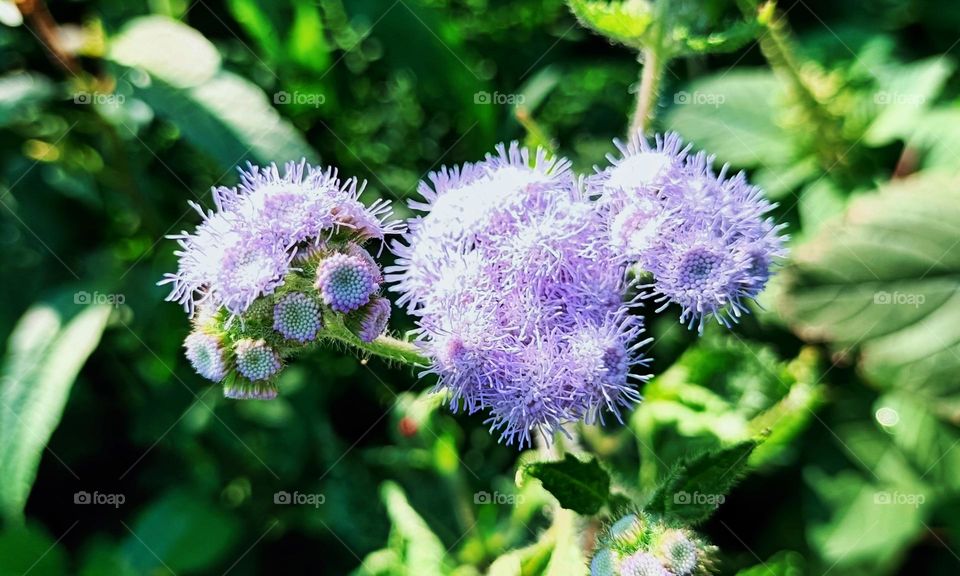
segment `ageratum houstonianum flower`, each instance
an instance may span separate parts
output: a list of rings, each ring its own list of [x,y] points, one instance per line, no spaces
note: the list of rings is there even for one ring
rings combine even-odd
[[[192,315],[194,330],[185,343],[188,360],[201,375],[224,384],[225,395],[234,398],[271,398],[277,395],[276,380],[285,359],[318,342],[326,314],[339,324],[360,325],[353,315],[370,316],[357,310],[375,297],[383,278],[377,263],[362,246],[367,240],[384,240],[387,235],[398,232],[400,222],[390,221],[390,203],[378,200],[368,207],[357,199],[365,187],[355,179],[340,180],[335,169],[314,168],[302,162],[287,164],[283,173],[274,165],[264,168],[252,166],[240,172],[240,184],[234,188],[218,187],[213,190],[214,211],[190,204],[203,218],[196,230],[172,236],[179,242],[178,269],[159,283],[172,286],[168,300],[177,301]],[[375,317],[364,324],[362,338],[374,338],[384,332],[390,309],[377,305]]]
[[[207,302],[216,307],[222,306],[235,315],[243,313],[257,298],[274,293],[283,283],[297,253],[318,246],[341,231],[358,242],[370,239],[383,239],[386,235],[397,231],[397,223],[388,221],[391,210],[388,202],[379,200],[368,208],[357,200],[364,187],[355,179],[340,180],[334,168],[320,169],[301,163],[287,163],[283,176],[275,165],[264,168],[252,166],[240,171],[241,183],[234,188],[219,187],[212,190],[216,211],[205,211],[196,203],[190,203],[204,220],[192,234],[185,231],[171,237],[179,242],[177,273],[166,274],[161,284],[170,284],[172,289],[167,299],[177,301],[191,314],[198,303]]]
[[[439,375],[438,389],[449,390],[452,410],[489,411],[488,423],[509,444],[529,445],[534,431],[553,432],[572,420],[601,421],[605,410],[620,418],[620,409],[640,400],[634,382],[645,378],[631,373],[631,368],[644,361],[638,351],[642,322],[621,299],[625,291],[625,267],[604,237],[604,221],[597,205],[584,196],[565,159],[549,158],[543,150],[533,154],[514,143],[508,148],[502,145],[483,161],[433,173],[418,189],[422,199],[410,202],[412,208],[423,213],[410,221],[403,241],[392,244],[398,263],[386,270],[392,291],[401,293],[398,299],[418,319],[420,344],[433,361],[427,372]]]
[[[627,143],[615,142],[621,156],[608,155],[609,165],[587,180],[588,189],[605,209],[610,244],[620,257],[654,278],[645,295],[666,307],[670,302],[680,305],[680,321],[701,331],[705,321],[711,317],[728,326],[747,310],[747,301],[756,297],[766,284],[778,259],[785,255],[783,226],[775,224],[768,214],[776,206],[766,200],[758,188],[749,184],[742,172],[730,178],[726,165],[716,174],[712,168],[714,157],[702,152],[691,154],[691,145],[685,146],[677,134],[656,137],[652,144],[637,134]]]

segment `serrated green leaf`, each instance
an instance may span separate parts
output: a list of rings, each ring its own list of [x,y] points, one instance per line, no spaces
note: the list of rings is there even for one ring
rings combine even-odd
[[[960,367],[960,226],[960,179],[923,174],[888,185],[853,201],[844,215],[825,226],[816,236],[795,250],[794,261],[783,273],[785,289],[778,299],[779,310],[803,339],[828,342],[841,351],[857,345],[862,350],[861,365],[867,376],[883,386],[908,389],[939,403],[957,395],[960,389],[955,376]]]
[[[610,478],[607,472],[601,467],[596,459],[583,461],[567,453],[563,461],[529,463],[522,467],[519,474],[521,478],[532,477],[540,480],[544,488],[555,497],[563,508],[569,509],[584,515],[596,514],[609,498]]]
[[[107,305],[81,305],[65,302],[57,305],[38,304],[29,309],[19,321],[10,337],[0,376],[0,437],[4,438],[0,451],[0,508],[4,517],[15,520],[21,516],[35,478],[42,454],[61,417],[74,381],[81,368],[98,344],[111,310]]]
[[[655,493],[646,506],[646,510],[668,516],[678,521],[688,524],[696,524],[709,518],[722,503],[727,493],[746,472],[750,455],[758,442],[748,441],[714,452],[710,452],[688,459],[677,466]]]
[[[571,10],[582,25],[611,40],[635,48],[642,47],[645,35],[653,21],[653,16],[650,3],[645,0],[630,0],[609,2],[602,0],[567,0]]]

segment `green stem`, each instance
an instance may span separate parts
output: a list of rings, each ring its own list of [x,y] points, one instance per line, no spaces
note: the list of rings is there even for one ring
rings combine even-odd
[[[637,100],[630,126],[630,136],[636,133],[643,134],[649,126],[656,114],[656,105],[659,93],[662,77],[665,71],[665,59],[660,56],[658,49],[645,48],[642,52],[643,66],[640,79],[640,87],[637,93]]]
[[[388,336],[382,336],[369,343],[362,341],[354,334],[340,321],[329,321],[325,326],[325,335],[332,339],[372,355],[391,361],[406,365],[425,367],[430,365],[430,361],[413,343]]]

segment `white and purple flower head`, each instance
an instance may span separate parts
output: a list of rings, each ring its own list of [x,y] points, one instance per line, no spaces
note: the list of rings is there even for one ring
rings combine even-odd
[[[224,382],[226,396],[237,398],[268,398],[276,395],[275,381],[285,358],[317,340],[323,327],[323,303],[336,313],[347,313],[366,304],[379,288],[383,276],[372,256],[360,245],[369,240],[385,241],[387,235],[399,232],[401,223],[390,220],[390,203],[380,200],[367,207],[357,199],[365,187],[355,179],[339,180],[335,168],[317,169],[302,162],[287,164],[282,175],[276,165],[240,170],[240,184],[234,188],[218,187],[212,191],[216,210],[206,211],[191,203],[204,219],[194,232],[171,236],[179,242],[177,273],[167,274],[160,283],[173,286],[167,299],[179,302],[194,318],[195,330],[185,343],[187,356],[198,373],[210,379]],[[378,305],[376,317],[365,329],[364,335],[382,334],[389,312]]]
[[[398,222],[388,220],[391,210],[388,201],[378,201],[368,207],[357,200],[365,187],[355,179],[339,180],[336,169],[312,167],[302,162],[287,164],[282,176],[275,164],[264,168],[250,165],[247,170],[241,170],[241,183],[233,188],[218,187],[212,190],[216,211],[204,211],[198,204],[190,203],[204,219],[194,233],[182,232],[171,237],[180,243],[178,271],[165,276],[161,283],[173,285],[168,300],[178,301],[191,314],[198,303],[207,301],[215,307],[223,306],[233,315],[242,314],[257,298],[274,293],[283,283],[297,253],[320,245],[335,236],[360,242],[370,239],[382,240],[389,234],[399,232]]]
[[[702,331],[705,321],[712,317],[727,326],[748,311],[747,300],[757,297],[766,284],[777,261],[785,255],[783,226],[775,224],[769,213],[775,206],[766,200],[758,188],[749,184],[742,172],[730,177],[725,166],[716,174],[712,168],[714,157],[702,152],[691,154],[691,145],[685,145],[676,133],[656,137],[652,144],[638,134],[626,143],[615,141],[621,156],[608,155],[610,164],[586,180],[588,189],[605,211],[610,245],[619,256],[639,271],[652,274],[654,279],[644,297],[652,298],[664,308],[670,303],[679,304],[681,322]]]
[[[392,244],[398,262],[385,275],[399,299],[418,320],[420,344],[434,362],[427,372],[439,375],[438,388],[450,391],[452,410],[489,411],[488,423],[509,444],[529,445],[535,431],[552,432],[575,420],[598,421],[606,409],[620,419],[619,408],[640,400],[630,370],[642,360],[637,350],[642,323],[628,312],[622,296],[625,291],[625,266],[604,240],[602,212],[582,192],[565,159],[551,158],[541,149],[534,154],[514,143],[478,163],[434,173],[419,187],[423,200],[410,202],[411,208],[425,213],[410,221],[403,241]]]

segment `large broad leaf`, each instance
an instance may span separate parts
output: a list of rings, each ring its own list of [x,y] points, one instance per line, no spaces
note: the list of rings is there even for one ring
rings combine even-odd
[[[226,170],[247,160],[261,163],[282,162],[304,158],[316,162],[316,155],[299,134],[273,107],[267,95],[258,87],[237,75],[220,69],[220,59],[215,47],[198,32],[181,23],[157,16],[134,19],[113,42],[108,57],[128,70],[127,76],[135,80],[136,96],[153,108],[158,115],[177,126],[187,140],[200,151],[214,158]],[[138,77],[144,72],[148,75],[146,81]],[[186,48],[190,54],[180,54]]]
[[[220,69],[221,59],[215,47],[201,33],[181,22],[162,16],[148,16],[132,20],[112,41],[108,55],[111,60],[127,67],[141,69],[173,86],[182,87],[197,86],[208,80]]]
[[[10,337],[0,379],[0,449],[0,508],[6,518],[16,518],[21,515],[32,486],[42,454],[61,417],[72,385],[79,371],[98,343],[110,313],[110,306],[64,304],[56,306],[43,304],[32,307],[20,320]]]
[[[538,478],[546,490],[556,497],[562,507],[586,515],[596,514],[610,497],[610,478],[607,472],[601,467],[596,459],[583,461],[567,453],[564,460],[552,462],[534,462],[523,465],[518,472],[518,477],[521,481],[528,477]]]
[[[897,487],[867,483],[859,474],[845,472],[831,478],[815,468],[805,475],[823,507],[829,511],[827,517],[815,519],[808,527],[808,537],[813,547],[828,565],[832,565],[840,573],[850,573],[852,567],[878,570],[895,562],[924,530],[924,522],[930,506],[922,493],[901,490]]]
[[[720,161],[746,168],[762,164],[769,166],[788,166],[795,155],[792,143],[796,138],[778,124],[778,99],[782,98],[782,86],[771,71],[758,69],[734,69],[694,81],[672,96],[674,104],[667,113],[664,124],[667,128],[677,131],[697,147],[715,153]]]
[[[645,34],[653,21],[653,16],[650,2],[643,0],[629,0],[609,2],[605,0],[568,0],[570,8],[581,24],[599,34],[619,43],[636,48],[642,47]]]
[[[175,492],[163,497],[145,510],[129,529],[129,533],[124,545],[125,556],[139,574],[165,573],[169,570],[175,573],[202,572],[224,560],[236,541],[240,526],[233,517],[209,503],[206,498],[191,494]]]
[[[871,379],[882,385],[910,389],[938,402],[960,391],[956,375],[960,367],[960,179],[923,175],[885,186],[881,191],[856,199],[844,215],[822,229],[813,239],[796,249],[793,262],[785,272],[785,289],[779,300],[779,308],[798,334],[807,340],[832,342],[837,349],[862,348],[862,368]]]
[[[706,453],[689,459],[675,468],[649,501],[645,508],[649,511],[666,515],[681,522],[691,524],[699,523],[710,517],[724,500],[725,496],[746,472],[750,454],[758,443],[751,441],[747,441],[719,451]]]

